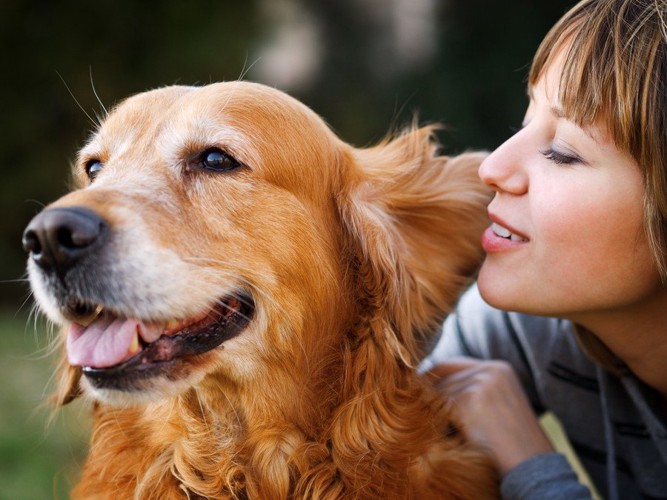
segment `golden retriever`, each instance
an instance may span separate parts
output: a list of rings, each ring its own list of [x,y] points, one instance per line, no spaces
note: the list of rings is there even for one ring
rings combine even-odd
[[[480,499],[497,495],[497,478],[485,453],[467,443],[452,410],[414,370],[436,327],[481,259],[479,238],[484,226],[488,193],[475,174],[483,154],[471,153],[449,158],[438,155],[432,128],[412,128],[371,148],[357,149],[341,141],[312,110],[277,90],[243,81],[197,87],[175,86],[146,92],[127,99],[109,114],[79,155],[73,171],[77,188],[36,215],[24,233],[31,285],[39,306],[49,318],[62,326],[66,350],[56,399],[62,405],[82,394],[94,401],[91,447],[74,498],[441,498]]]

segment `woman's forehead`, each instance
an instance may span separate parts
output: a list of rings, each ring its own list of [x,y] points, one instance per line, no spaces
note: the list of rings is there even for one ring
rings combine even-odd
[[[564,105],[561,100],[560,84],[563,84],[562,75],[564,63],[564,54],[556,57],[545,67],[541,77],[533,84],[527,85],[527,93],[531,103],[538,105],[547,111],[555,120],[564,119],[573,123],[595,142],[602,146],[606,147],[614,143],[609,130],[609,126],[604,113],[600,112],[593,121],[582,121],[572,114],[571,109]]]

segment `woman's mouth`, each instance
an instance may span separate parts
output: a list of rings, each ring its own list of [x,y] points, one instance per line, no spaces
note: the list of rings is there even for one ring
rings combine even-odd
[[[518,242],[523,241],[527,241],[527,238],[512,232],[510,230],[495,222],[493,222],[491,226],[491,230],[496,236]]]
[[[520,248],[530,240],[526,237],[517,233],[494,221],[483,233],[481,241],[484,251],[488,254],[513,250]]]

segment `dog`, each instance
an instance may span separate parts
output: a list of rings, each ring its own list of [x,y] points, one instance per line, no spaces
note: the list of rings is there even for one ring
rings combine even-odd
[[[498,496],[496,472],[485,452],[469,443],[452,407],[414,370],[438,326],[482,260],[479,238],[485,226],[489,193],[476,176],[483,153],[465,153],[451,158],[440,155],[432,126],[412,126],[372,147],[358,149],[340,140],[314,111],[278,90],[250,82],[225,82],[200,87],[172,86],[137,94],[116,106],[82,148],[74,165],[75,189],[37,214],[25,230],[22,243],[29,253],[28,272],[38,308],[62,328],[64,352],[55,399],[60,406],[80,396],[92,401],[93,429],[89,453],[74,498],[430,498],[478,499]]]

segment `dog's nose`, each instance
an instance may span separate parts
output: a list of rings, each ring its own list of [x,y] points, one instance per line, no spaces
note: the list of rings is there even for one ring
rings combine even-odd
[[[99,215],[88,209],[80,207],[46,209],[34,217],[24,232],[22,241],[24,249],[28,252],[35,263],[45,270],[57,269],[59,273],[64,273],[82,257],[91,251],[101,239],[107,228],[107,224]]]

